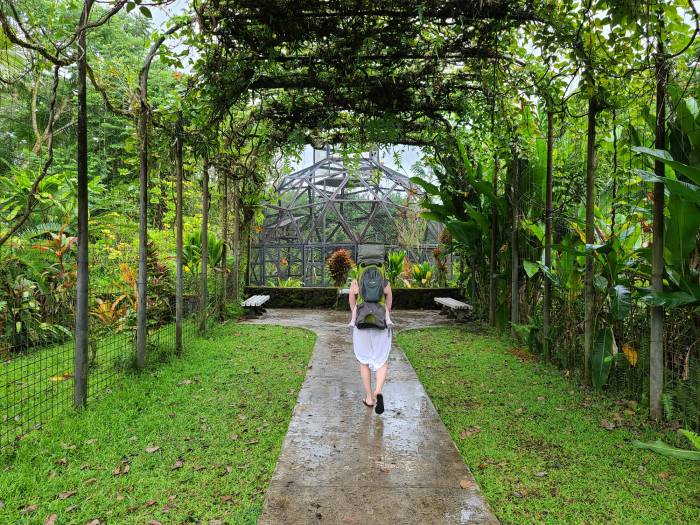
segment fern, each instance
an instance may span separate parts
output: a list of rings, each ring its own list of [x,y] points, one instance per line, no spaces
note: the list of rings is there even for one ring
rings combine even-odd
[[[672,396],[667,393],[662,395],[662,402],[665,416],[666,420],[672,420],[674,415],[674,411],[673,400]]]
[[[679,432],[683,435],[690,441],[694,448],[700,450],[700,435],[688,429],[680,429]]]

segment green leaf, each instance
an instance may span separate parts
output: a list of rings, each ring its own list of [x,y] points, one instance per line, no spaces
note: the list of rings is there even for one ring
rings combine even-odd
[[[700,186],[700,169],[675,161],[667,151],[643,147],[633,147],[632,150],[639,153],[643,153],[652,158],[661,162],[684,175],[696,184]]]
[[[688,293],[682,291],[664,292],[654,292],[652,291],[641,297],[642,301],[652,306],[662,306],[668,309],[671,309],[700,301],[700,298],[694,296]]]
[[[665,456],[680,459],[695,461],[700,461],[700,451],[693,451],[676,448],[671,446],[660,440],[658,440],[653,443],[647,443],[636,440],[632,442],[633,446],[643,449],[648,449]]]
[[[149,8],[145,6],[141,6],[140,5],[139,10],[143,16],[149,19],[150,19],[153,17]]]
[[[666,227],[664,244],[669,253],[670,264],[680,269],[684,270],[686,266],[685,262],[686,256],[692,252],[695,248],[697,234],[700,227],[700,207],[696,204],[683,199],[678,194],[672,194],[668,203],[669,216],[666,222]]]
[[[664,184],[672,195],[674,194],[686,200],[700,205],[700,187],[689,183],[666,177],[659,177],[647,171],[638,169],[636,172],[645,182],[659,182]]]
[[[594,338],[594,342],[590,358],[591,377],[593,385],[596,389],[602,389],[607,382],[613,359],[614,348],[616,348],[613,332],[611,328],[607,327],[597,332]]]
[[[632,302],[630,291],[625,285],[617,285],[609,289],[610,305],[610,312],[614,320],[622,320],[626,318],[630,310]]]
[[[435,185],[418,177],[413,176],[409,179],[412,183],[417,185],[424,189],[429,195],[440,195],[440,189]]]
[[[537,274],[540,269],[540,267],[538,263],[529,261],[523,261],[523,266],[528,277],[528,278],[532,278],[533,276]]]

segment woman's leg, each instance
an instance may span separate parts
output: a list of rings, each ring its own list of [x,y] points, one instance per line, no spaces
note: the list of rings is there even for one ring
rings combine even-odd
[[[372,395],[371,382],[371,372],[369,366],[365,364],[360,364],[360,371],[365,391],[365,402],[370,405],[374,403],[374,399]]]
[[[381,367],[377,369],[376,374],[376,384],[374,392],[374,396],[382,393],[382,388],[387,376],[388,368],[388,359]]]

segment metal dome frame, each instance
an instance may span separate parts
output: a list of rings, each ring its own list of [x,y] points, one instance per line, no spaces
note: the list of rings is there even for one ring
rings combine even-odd
[[[411,262],[433,261],[432,250],[438,246],[442,225],[418,217],[420,199],[424,196],[424,191],[406,176],[380,163],[375,154],[352,158],[336,155],[329,152],[325,158],[281,179],[275,187],[278,199],[265,205],[263,224],[251,242],[249,266],[251,284],[265,285],[269,280],[294,278],[302,280],[305,286],[325,286],[331,284],[325,263],[331,253],[340,248],[346,248],[355,260],[359,244],[383,244],[386,251],[401,249],[406,251]],[[411,233],[415,242],[404,242]]]

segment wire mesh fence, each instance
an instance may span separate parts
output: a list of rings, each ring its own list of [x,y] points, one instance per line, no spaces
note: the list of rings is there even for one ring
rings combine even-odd
[[[73,376],[75,353],[74,331],[75,325],[75,296],[73,291],[62,293],[40,293],[32,281],[19,279],[12,288],[4,290],[0,315],[0,324],[4,329],[0,334],[0,448],[9,445],[34,429],[38,429],[73,406]],[[92,289],[89,302],[88,401],[93,401],[117,387],[135,366],[137,296],[134,266],[125,262],[120,264],[118,285]],[[164,265],[158,269],[152,265],[148,289],[148,342],[147,365],[154,366],[173,357],[176,351],[175,328],[176,313],[174,287],[165,284],[165,279],[175,281]],[[184,316],[182,328],[183,344],[197,336],[203,311],[199,276],[190,275],[184,282],[183,304]],[[221,273],[209,271],[209,303],[205,309],[212,312],[220,298]],[[94,263],[104,264],[97,256]]]

